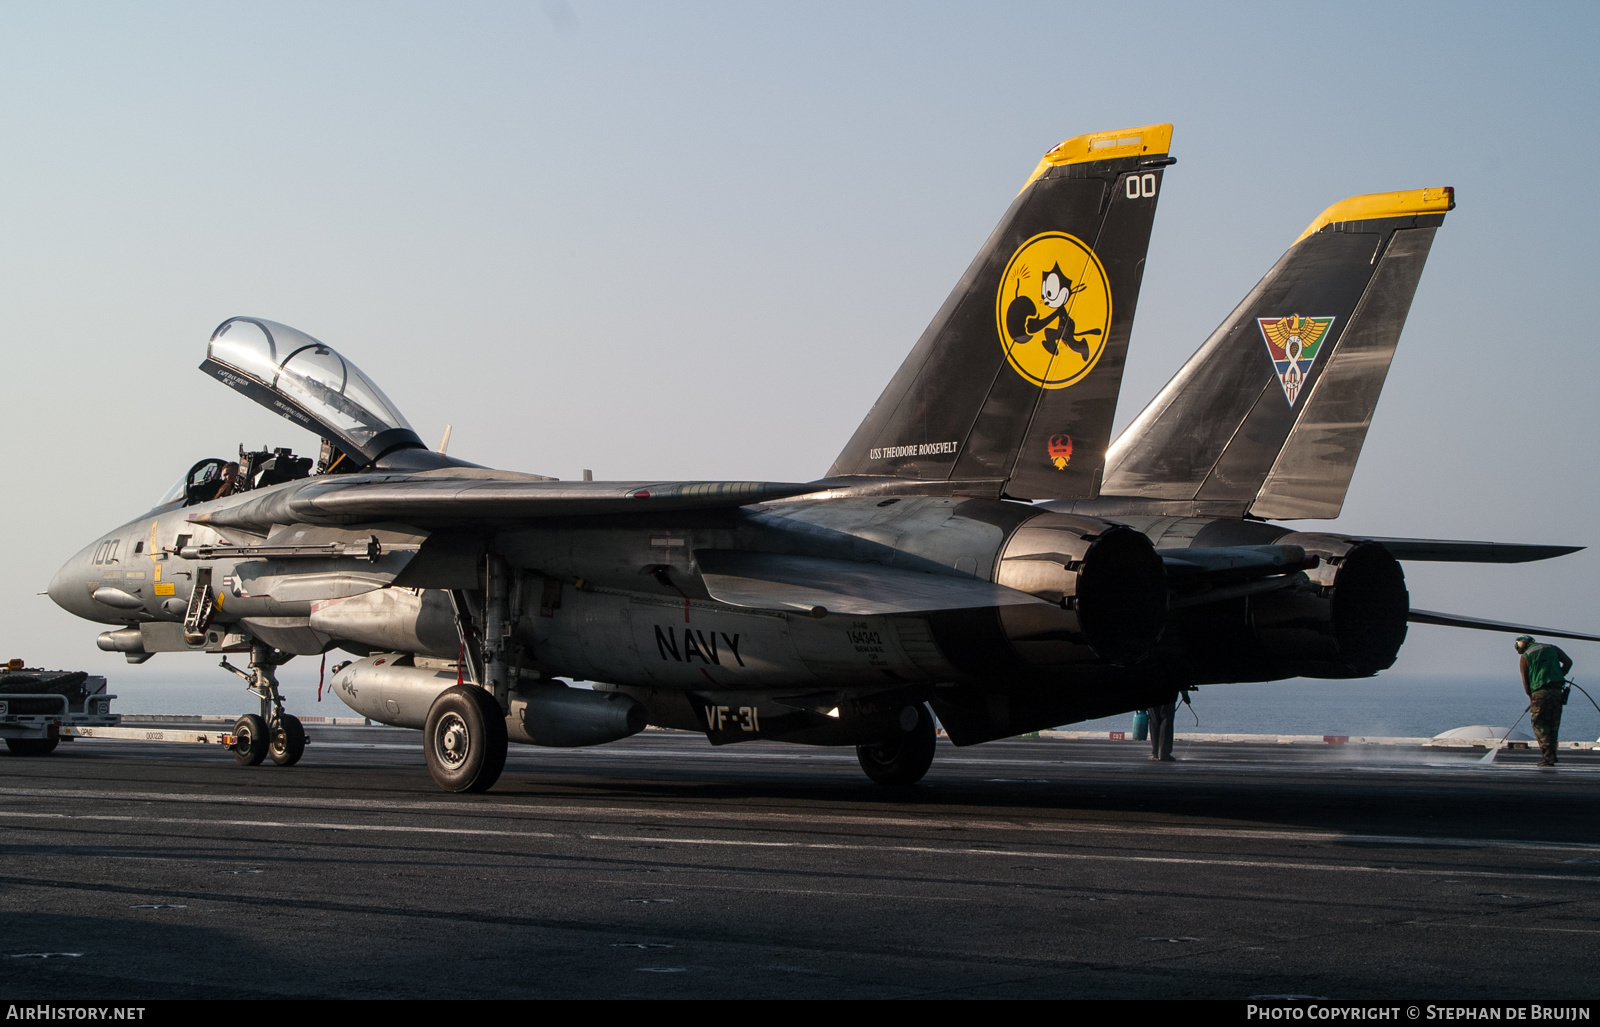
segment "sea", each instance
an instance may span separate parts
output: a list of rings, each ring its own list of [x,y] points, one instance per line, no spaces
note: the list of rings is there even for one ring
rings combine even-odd
[[[1517,676],[1401,676],[1343,681],[1296,679],[1272,683],[1207,685],[1190,692],[1191,706],[1177,708],[1176,731],[1264,734],[1430,737],[1458,727],[1484,725],[1510,728],[1521,718],[1519,733],[1532,734],[1524,712],[1528,701]],[[1600,711],[1577,689],[1573,689],[1563,715],[1561,737],[1568,740],[1600,740]],[[1131,714],[1078,723],[1072,730],[1123,730],[1131,726]],[[1600,702],[1600,678],[1592,684],[1577,679]]]
[[[1390,676],[1348,681],[1297,679],[1271,683],[1206,685],[1191,692],[1191,706],[1179,706],[1176,730],[1220,733],[1430,737],[1453,728],[1478,725],[1512,728],[1528,702],[1514,673],[1506,676]],[[237,715],[255,710],[256,704],[240,682],[220,670],[210,675],[174,674],[141,665],[113,677],[108,690],[117,696],[112,710],[123,713]],[[299,716],[357,716],[324,687],[318,700],[319,663],[285,665],[279,674],[287,710]],[[1600,711],[1575,688],[1564,713],[1561,736],[1568,740],[1600,740]],[[1076,730],[1129,730],[1131,713],[1063,726]],[[1600,678],[1592,686],[1580,676],[1576,680],[1600,701]],[[1524,716],[1518,731],[1531,734]]]

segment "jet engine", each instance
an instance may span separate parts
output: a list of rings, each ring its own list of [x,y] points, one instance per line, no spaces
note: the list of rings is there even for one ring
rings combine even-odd
[[[1093,518],[1068,514],[1042,513],[1028,519],[1012,533],[999,557],[996,582],[1047,600],[1051,605],[1035,604],[1008,606],[999,609],[1000,645],[984,645],[982,626],[964,613],[934,621],[942,647],[958,662],[981,667],[988,672],[1019,662],[1028,669],[1056,669],[1078,664],[1135,663],[1154,650],[1166,621],[1167,585],[1162,562],[1148,537],[1134,529]],[[1009,659],[994,651],[1001,646],[1010,650]]]
[[[647,725],[647,711],[636,700],[620,693],[575,689],[559,681],[523,682],[512,691],[506,726],[511,741],[550,747],[579,747],[606,743],[636,734]],[[432,704],[441,692],[457,684],[457,670],[440,660],[391,653],[370,656],[337,669],[331,685],[342,701],[366,718],[393,726],[422,729]]]
[[[1401,565],[1381,544],[1316,533],[1296,533],[1279,540],[1280,545],[1298,545],[1322,560],[1308,575],[1317,588],[1314,599],[1301,590],[1267,594],[1253,605],[1253,619],[1264,650],[1273,655],[1307,663],[1299,673],[1320,676],[1367,676],[1392,666],[1406,637],[1409,597]],[[1339,671],[1335,674],[1317,673],[1326,669]]]
[[[1176,633],[1194,664],[1200,682],[1278,679],[1291,676],[1342,678],[1369,676],[1392,665],[1406,636],[1409,596],[1400,564],[1382,544],[1322,533],[1289,533],[1274,540],[1278,546],[1298,546],[1320,561],[1280,589],[1188,610],[1175,620]]]

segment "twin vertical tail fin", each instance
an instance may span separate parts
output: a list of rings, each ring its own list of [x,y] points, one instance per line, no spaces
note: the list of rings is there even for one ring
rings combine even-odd
[[[1092,498],[1099,488],[1164,167],[1169,165],[1170,124],[1076,137],[1048,152],[831,469],[830,475],[877,475],[978,485],[1013,497],[1035,499]]]
[[[1454,205],[1454,189],[1444,188],[1360,196],[1337,203],[1321,214],[1110,448],[1103,493],[1213,503],[1263,518],[1331,518],[1338,515],[1436,231]]]

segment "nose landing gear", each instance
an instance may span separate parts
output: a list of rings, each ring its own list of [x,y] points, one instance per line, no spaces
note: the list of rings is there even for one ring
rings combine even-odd
[[[299,719],[285,712],[274,669],[291,659],[293,654],[282,653],[266,645],[256,644],[252,649],[248,672],[233,666],[225,658],[220,662],[223,668],[245,680],[248,690],[260,699],[260,713],[243,715],[235,724],[233,750],[236,760],[243,766],[257,766],[269,757],[278,766],[292,766],[302,758],[307,742],[305,731]]]

